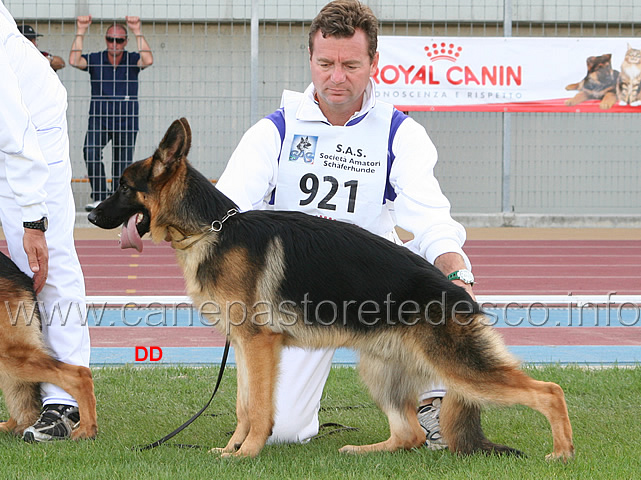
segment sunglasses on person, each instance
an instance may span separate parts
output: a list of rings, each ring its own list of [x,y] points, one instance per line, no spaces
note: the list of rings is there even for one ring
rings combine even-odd
[[[124,37],[114,38],[115,37],[106,36],[106,41],[107,43],[111,43],[115,42],[118,44],[122,44],[126,41],[126,37],[122,38]]]

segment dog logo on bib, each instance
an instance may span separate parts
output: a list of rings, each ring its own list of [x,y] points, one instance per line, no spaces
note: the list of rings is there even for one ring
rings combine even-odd
[[[305,163],[309,164],[313,164],[314,162],[315,153],[318,137],[312,136],[294,135],[291,149],[289,155],[289,161],[296,161],[301,160]]]

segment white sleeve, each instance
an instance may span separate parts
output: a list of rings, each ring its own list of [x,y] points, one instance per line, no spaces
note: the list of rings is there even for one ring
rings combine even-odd
[[[40,219],[48,213],[45,203],[46,195],[44,187],[49,175],[49,170],[40,148],[35,127],[31,120],[31,116],[25,104],[19,84],[18,78],[11,66],[6,49],[5,37],[0,42],[0,71],[3,77],[0,92],[0,150],[4,155],[4,165],[0,167],[5,169],[4,175],[17,204],[22,208],[22,221],[31,221]]]
[[[259,121],[244,134],[232,155],[223,173],[217,183],[217,188],[232,200],[243,211],[261,209],[269,199],[276,184],[281,144],[279,131],[271,120],[264,118]]]
[[[450,203],[441,190],[438,182],[434,175],[434,170],[437,160],[437,150],[423,127],[409,117],[399,126],[392,145],[392,151],[395,157],[390,173],[389,180],[397,195],[394,204],[397,225],[413,234],[415,238],[405,245],[432,263],[439,255],[452,252],[460,254],[470,269],[470,263],[462,248],[466,238],[466,232],[462,225],[452,219],[450,212]]]

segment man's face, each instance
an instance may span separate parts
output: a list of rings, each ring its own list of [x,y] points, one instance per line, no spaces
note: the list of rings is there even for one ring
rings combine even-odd
[[[362,105],[362,98],[369,81],[370,76],[375,73],[378,61],[378,51],[373,61],[369,58],[367,38],[363,30],[357,29],[354,35],[350,38],[323,37],[322,32],[318,31],[314,38],[310,61],[311,74],[321,108],[327,115],[326,108],[330,111],[342,111],[351,110],[352,114],[360,109]]]
[[[105,38],[106,43],[108,52],[113,55],[117,56],[123,53],[127,44],[127,33],[120,28],[116,27],[110,27],[107,31]]]

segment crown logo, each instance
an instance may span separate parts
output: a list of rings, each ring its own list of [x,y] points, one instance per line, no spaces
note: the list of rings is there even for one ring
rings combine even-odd
[[[424,49],[428,58],[433,62],[439,60],[447,60],[452,62],[456,62],[462,50],[462,46],[457,46],[452,43],[440,42],[442,43],[434,43],[430,45],[425,46]]]

